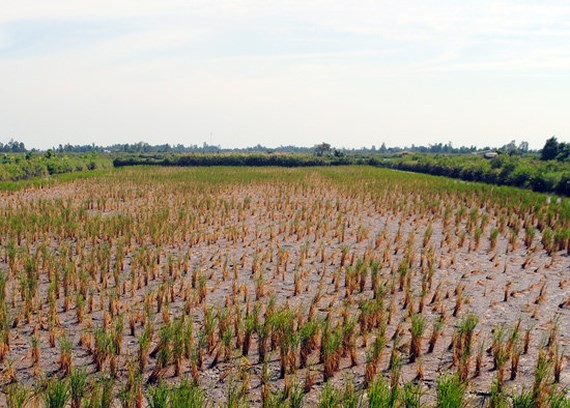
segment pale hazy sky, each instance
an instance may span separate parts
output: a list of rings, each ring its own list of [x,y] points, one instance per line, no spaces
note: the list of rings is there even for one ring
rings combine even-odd
[[[107,144],[143,141],[151,143],[213,144],[231,148],[259,144],[273,146],[293,144],[307,146],[325,141],[337,147],[426,144],[451,141],[455,145],[500,146],[512,140],[526,140],[537,149],[553,134],[561,141],[570,141],[570,1],[485,1],[481,0],[393,1],[152,0],[0,0],[0,142],[15,138],[28,146],[44,148],[60,144]]]

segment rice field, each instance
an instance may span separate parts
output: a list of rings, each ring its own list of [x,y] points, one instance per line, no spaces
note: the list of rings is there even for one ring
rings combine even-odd
[[[363,166],[336,168],[125,168],[101,171],[90,177],[73,177],[0,192],[0,405],[11,407],[301,407],[476,407],[569,407],[570,376],[567,369],[570,332],[570,201],[527,191]]]

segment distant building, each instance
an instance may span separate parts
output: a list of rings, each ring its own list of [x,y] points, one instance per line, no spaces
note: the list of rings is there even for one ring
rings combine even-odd
[[[498,153],[496,152],[488,152],[484,153],[484,158],[488,159],[492,159],[498,156]]]

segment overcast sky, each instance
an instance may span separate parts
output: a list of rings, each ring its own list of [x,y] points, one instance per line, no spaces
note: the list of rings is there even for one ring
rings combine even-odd
[[[553,134],[561,141],[570,141],[570,1],[487,1],[479,0],[395,1],[161,0],[4,0],[0,12],[0,142],[15,138],[30,147],[45,148],[60,144],[109,144],[141,141],[189,145],[207,143],[225,147],[297,145],[308,146],[324,141],[338,147],[425,145],[451,141],[454,145],[501,146],[514,139],[527,141],[537,149]]]

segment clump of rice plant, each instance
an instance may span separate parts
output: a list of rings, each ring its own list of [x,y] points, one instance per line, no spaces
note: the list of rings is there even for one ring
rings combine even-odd
[[[523,388],[520,392],[516,393],[511,396],[512,404],[512,408],[534,408],[535,406],[532,390],[527,390]]]
[[[505,395],[501,386],[499,386],[498,382],[494,381],[491,387],[490,393],[489,404],[490,408],[509,408],[509,404],[507,396]]]
[[[67,381],[52,380],[47,383],[45,394],[45,404],[46,408],[64,408],[68,402],[70,398],[70,394],[69,387]]]
[[[374,382],[370,384],[367,391],[367,395],[368,405],[370,408],[381,407],[395,407],[398,400],[399,392],[399,388],[396,386],[391,388],[389,384],[383,377],[379,376]]]
[[[80,408],[84,397],[86,393],[87,389],[87,374],[84,370],[80,369],[73,369],[69,375],[69,379],[71,406],[73,408]]]
[[[405,383],[401,391],[401,405],[406,408],[419,408],[422,406],[421,399],[423,392],[421,385],[411,381]]]
[[[170,397],[171,391],[167,385],[163,383],[159,383],[158,385],[149,387],[147,393],[147,401],[150,408],[168,408],[170,401]]]
[[[459,375],[447,373],[437,378],[436,394],[437,398],[437,407],[442,408],[460,408],[464,406],[466,389],[465,383],[460,380]]]
[[[5,389],[6,393],[6,400],[7,408],[25,408],[28,404],[28,402],[32,399],[32,395],[31,390],[23,385],[16,383],[8,385]]]
[[[323,331],[321,349],[321,353],[323,364],[323,377],[325,382],[332,377],[339,367],[342,353],[342,328],[338,326],[331,328],[326,321]]]
[[[367,353],[367,364],[365,370],[365,384],[371,384],[376,377],[380,361],[386,342],[385,334],[386,326],[382,324],[381,329],[376,332],[376,336],[371,350]]]
[[[321,396],[318,405],[319,408],[333,408],[341,406],[342,400],[342,391],[332,386],[330,382],[326,382],[321,393]]]
[[[60,370],[65,377],[71,372],[73,363],[72,356],[72,346],[70,341],[65,337],[60,338],[60,355],[59,360]]]
[[[425,329],[425,320],[424,316],[418,313],[419,314],[413,314],[411,318],[411,326],[410,330],[411,334],[410,353],[410,362],[415,362],[417,358],[421,356],[422,341],[422,337],[424,333]]]

